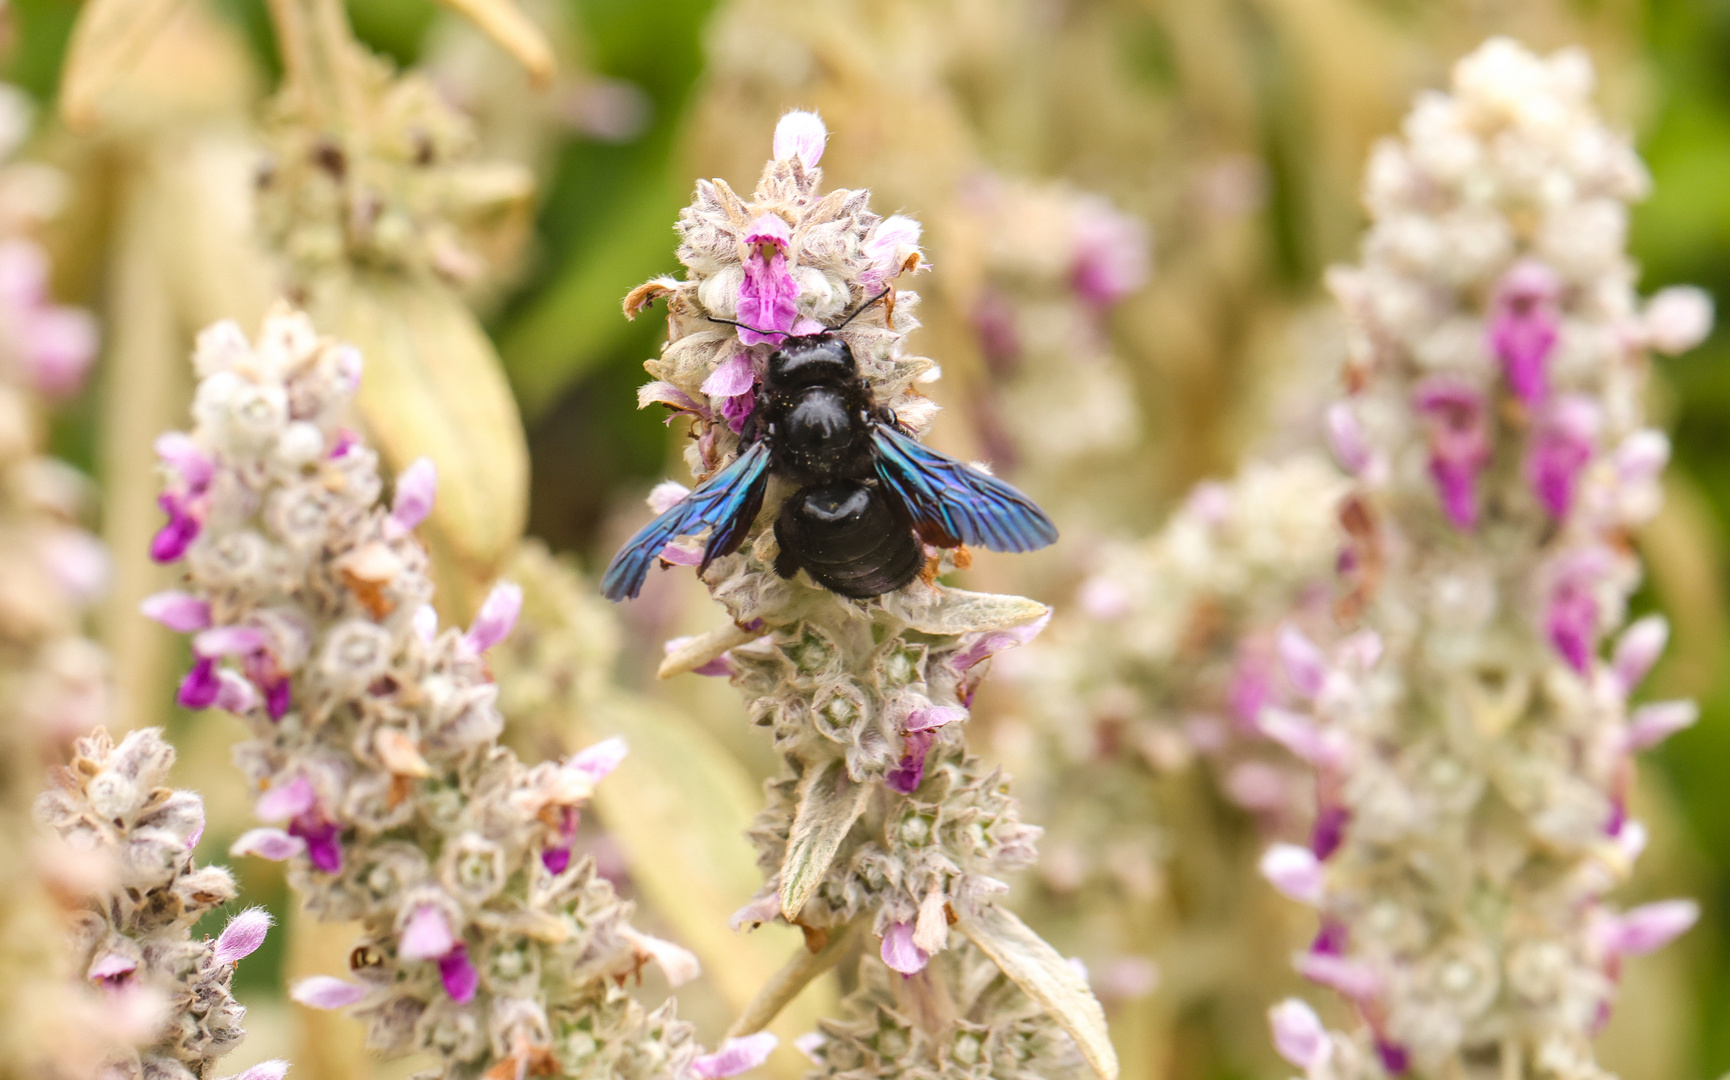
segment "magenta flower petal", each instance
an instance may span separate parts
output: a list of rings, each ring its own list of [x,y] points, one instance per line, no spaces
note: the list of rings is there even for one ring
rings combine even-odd
[[[249,955],[261,946],[273,921],[269,912],[262,908],[254,907],[241,912],[231,919],[217,939],[213,955],[216,963],[233,963]]]
[[[1498,285],[1490,331],[1491,349],[1502,363],[1507,380],[1516,395],[1529,405],[1538,405],[1548,394],[1547,364],[1557,340],[1560,318],[1557,302],[1561,292],[1561,282],[1555,273],[1542,263],[1527,259],[1512,267]]]
[[[1361,1001],[1374,997],[1380,990],[1381,980],[1367,964],[1330,954],[1311,951],[1301,956],[1296,964],[1299,974],[1317,983],[1328,987],[1353,1000]]]
[[[97,957],[86,971],[86,978],[91,981],[109,985],[117,985],[137,970],[138,963],[136,959],[118,952],[110,952]]]
[[[216,707],[238,715],[243,715],[257,706],[262,700],[257,690],[251,682],[237,673],[225,669],[218,672],[219,687],[214,703]]]
[[[521,612],[523,597],[521,586],[511,582],[501,582],[495,585],[483,603],[465,639],[470,648],[477,652],[483,652],[503,641],[512,631]]]
[[[215,703],[220,695],[221,685],[215,658],[201,657],[196,660],[193,666],[183,678],[177,692],[177,701],[183,707],[194,710],[208,708]]]
[[[274,861],[284,861],[306,851],[305,841],[282,830],[273,828],[255,828],[242,834],[229,849],[229,854],[234,857],[254,855]]]
[[[918,221],[902,215],[893,215],[880,222],[861,246],[861,252],[870,263],[859,276],[861,282],[867,289],[878,290],[900,274],[910,258],[916,253],[922,255],[919,245],[922,227]]]
[[[561,874],[569,867],[572,856],[572,849],[568,846],[546,846],[541,853],[542,863],[549,873],[556,875]]]
[[[1361,422],[1350,405],[1344,401],[1331,404],[1325,415],[1325,431],[1329,446],[1340,466],[1353,475],[1361,474],[1372,462],[1373,452]]]
[[[181,633],[192,633],[209,628],[211,621],[211,610],[208,602],[190,594],[172,591],[153,594],[140,603],[140,613],[173,631]]]
[[[935,730],[942,727],[967,720],[970,712],[964,708],[953,706],[929,706],[912,710],[901,725],[904,732],[909,733]]]
[[[175,472],[191,491],[201,492],[215,476],[216,464],[213,458],[189,436],[180,432],[169,432],[158,437],[154,445],[155,452],[164,465]]]
[[[1327,665],[1321,650],[1296,627],[1285,625],[1279,629],[1276,640],[1283,667],[1288,679],[1296,690],[1305,697],[1313,699],[1320,694],[1327,676]]]
[[[1323,729],[1309,716],[1272,706],[1262,708],[1257,725],[1262,734],[1283,746],[1301,760],[1319,768],[1338,769],[1344,765],[1346,758],[1346,746],[1338,734]]]
[[[759,1032],[752,1035],[727,1039],[715,1053],[698,1056],[691,1064],[691,1074],[701,1080],[717,1080],[738,1075],[763,1064],[779,1043],[778,1037],[770,1032]]]
[[[1120,211],[1098,196],[1078,200],[1074,211],[1072,288],[1084,302],[1096,309],[1102,309],[1116,303],[1142,286],[1149,276],[1149,239],[1147,225],[1140,219]]]
[[[459,942],[437,961],[441,979],[448,995],[458,1004],[466,1004],[474,999],[479,983],[478,973],[469,959],[466,945]]]
[[[883,782],[892,789],[902,794],[912,794],[922,782],[928,752],[936,737],[935,729],[908,732],[904,738],[904,753],[896,766],[885,773]]]
[[[410,961],[434,959],[449,953],[457,943],[448,919],[439,907],[429,904],[421,904],[411,913],[399,936],[398,954],[401,959]]]
[[[736,434],[741,433],[747,420],[755,409],[756,401],[755,389],[747,388],[744,392],[721,400],[720,413],[730,429]]]
[[[318,975],[301,979],[292,986],[290,997],[297,1003],[321,1010],[331,1010],[355,1005],[365,999],[369,992],[367,987],[330,976]]]
[[[1547,628],[1551,642],[1566,662],[1577,672],[1586,674],[1596,651],[1600,613],[1598,603],[1589,588],[1574,579],[1563,579],[1551,594],[1547,616]]]
[[[1578,395],[1568,395],[1555,401],[1536,424],[1526,462],[1526,477],[1549,514],[1557,518],[1565,517],[1573,503],[1578,478],[1593,456],[1601,423],[1600,409],[1591,400]]]
[[[1488,464],[1491,456],[1487,403],[1481,392],[1464,384],[1441,378],[1431,378],[1420,384],[1414,392],[1414,409],[1431,421],[1430,469],[1445,511],[1451,522],[1460,530],[1470,530],[1476,527],[1478,514],[1476,486],[1478,476]]]
[[[412,530],[427,518],[433,508],[437,486],[437,468],[431,459],[423,457],[415,461],[397,477],[390,518],[397,526],[405,531]]]
[[[182,557],[200,533],[202,526],[200,519],[189,511],[182,499],[170,493],[164,493],[158,497],[158,505],[169,515],[169,520],[153,537],[150,550],[151,558],[158,563],[174,562]]]
[[[302,838],[306,843],[306,850],[309,861],[314,868],[326,874],[335,874],[341,871],[343,859],[339,826],[310,814],[298,817],[291,822],[288,831],[292,835]]]
[[[744,325],[737,330],[740,339],[746,346],[764,342],[776,343],[791,331],[797,316],[796,300],[798,291],[787,264],[786,251],[791,238],[786,222],[774,214],[762,214],[751,226],[744,241],[752,248],[744,263],[744,277],[739,290],[737,320]]]
[[[216,627],[202,631],[194,638],[193,647],[197,655],[209,657],[226,656],[241,656],[263,650],[268,643],[267,635],[257,627],[237,625]]]
[[[897,922],[889,925],[882,940],[881,958],[888,967],[904,975],[912,975],[924,970],[929,960],[929,955],[913,942],[914,924],[906,922]]]
[[[702,392],[712,398],[724,398],[739,395],[750,389],[756,382],[749,352],[736,352],[709,375],[701,386]]]

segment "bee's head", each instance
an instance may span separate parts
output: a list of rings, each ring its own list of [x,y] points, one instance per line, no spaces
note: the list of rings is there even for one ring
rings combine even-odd
[[[857,373],[856,363],[850,348],[836,333],[827,331],[814,334],[787,338],[769,357],[767,381],[770,385],[789,388],[855,377]]]

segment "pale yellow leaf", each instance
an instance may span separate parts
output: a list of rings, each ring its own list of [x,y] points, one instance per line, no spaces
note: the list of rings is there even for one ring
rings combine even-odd
[[[848,777],[843,759],[834,759],[808,771],[801,779],[798,791],[799,799],[781,872],[780,894],[783,916],[793,922],[822,880],[848,832],[864,810],[871,790],[869,786],[856,783]]]

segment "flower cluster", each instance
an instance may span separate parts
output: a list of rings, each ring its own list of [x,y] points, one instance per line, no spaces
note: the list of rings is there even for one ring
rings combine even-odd
[[[969,185],[960,204],[967,223],[962,235],[977,237],[983,249],[978,254],[985,279],[971,305],[970,324],[995,389],[973,403],[984,445],[1000,467],[1025,473],[1032,490],[1057,492],[1072,482],[1074,465],[1090,457],[1124,451],[1137,440],[1140,424],[1128,375],[1110,352],[1103,319],[1112,308],[1142,286],[1148,278],[1149,240],[1145,223],[1118,210],[1100,196],[1080,194],[1064,186],[1017,183],[987,175]],[[1044,477],[1055,470],[1064,473],[1064,483]]]
[[[77,969],[108,1001],[115,1034],[137,1046],[105,1067],[104,1076],[151,1080],[190,1080],[207,1077],[216,1061],[241,1043],[245,1011],[229,989],[236,963],[261,946],[271,922],[267,913],[254,907],[234,916],[217,939],[191,940],[190,929],[198,917],[234,899],[236,888],[227,869],[194,865],[192,852],[204,828],[204,806],[197,795],[162,786],[176,754],[155,728],[131,732],[117,746],[103,729],[77,741],[71,764],[55,771],[53,788],[39,797],[36,816],[62,838],[72,858],[88,861],[103,884],[82,896],[73,926],[72,948]],[[282,1080],[288,1064],[273,1060],[250,1068],[236,1080]]]
[[[1692,922],[1695,906],[1681,901],[1617,913],[1604,900],[1642,849],[1645,831],[1627,815],[1634,755],[1694,719],[1691,703],[1629,704],[1666,638],[1660,619],[1634,622],[1603,658],[1600,643],[1620,625],[1638,570],[1627,535],[1656,511],[1667,440],[1641,425],[1647,352],[1687,349],[1707,332],[1711,310],[1697,290],[1668,291],[1640,307],[1624,249],[1628,203],[1646,187],[1639,159],[1591,111],[1591,65],[1577,50],[1542,58],[1497,38],[1456,65],[1451,94],[1423,94],[1406,122],[1405,138],[1377,147],[1365,195],[1374,219],[1360,264],[1329,277],[1353,328],[1344,399],[1327,416],[1336,455],[1356,477],[1340,569],[1346,614],[1362,613],[1362,629],[1325,649],[1289,627],[1280,657],[1305,706],[1270,714],[1285,743],[1316,769],[1319,823],[1309,845],[1270,849],[1262,868],[1281,890],[1320,909],[1322,930],[1298,968],[1355,1004],[1360,1031],[1327,1037],[1302,1005],[1282,1006],[1273,1017],[1281,1047],[1313,1076],[1366,1077],[1398,1074],[1599,1078],[1590,1039],[1609,1013],[1622,957],[1658,947]]]
[[[774,530],[756,525],[748,532],[740,552],[714,560],[703,579],[731,616],[729,625],[700,638],[671,642],[663,674],[693,670],[730,676],[746,697],[751,721],[770,729],[785,765],[752,832],[768,880],[764,890],[735,917],[740,924],[782,918],[804,928],[814,947],[864,924],[878,937],[880,964],[933,986],[923,971],[951,942],[952,923],[974,938],[1007,873],[1031,863],[1038,830],[1022,823],[1003,778],[967,753],[959,733],[988,657],[1032,637],[1048,617],[1044,606],[1020,598],[968,593],[933,583],[955,556],[931,549],[925,576],[867,603],[845,599],[799,578],[776,575]],[[820,191],[819,161],[828,133],[816,115],[792,111],[775,129],[774,156],[748,200],[719,180],[703,182],[679,223],[685,280],[658,279],[636,289],[625,303],[632,314],[660,297],[668,302],[670,338],[639,397],[692,415],[696,437],[686,455],[697,475],[709,475],[733,457],[771,351],[786,335],[821,331],[922,264],[917,222],[872,214],[866,190]],[[935,375],[933,362],[901,352],[917,296],[890,293],[886,301],[861,312],[841,332],[878,404],[888,407],[909,430],[925,431],[937,409],[915,387]],[[668,563],[698,563],[701,553],[677,540],[662,553]],[[1096,1068],[1108,1069],[1101,1028],[1084,1046]],[[1082,985],[1064,988],[1086,1002],[1064,1016],[1099,1012]],[[953,1009],[924,1017],[928,1023],[960,1023]],[[683,490],[666,484],[650,501],[675,499]],[[710,316],[747,322],[749,327],[718,326]]]
[[[384,61],[357,54],[348,67],[363,116],[343,125],[326,121],[298,85],[277,99],[270,126],[270,154],[258,175],[260,227],[274,249],[284,254],[301,284],[325,270],[343,266],[407,272],[429,272],[460,286],[479,280],[525,239],[533,181],[527,170],[515,164],[475,161],[479,143],[472,121],[445,101],[431,80],[421,74],[393,75]]]
[[[1171,875],[1164,864],[1201,833],[1216,847],[1228,842],[1195,820],[1172,821],[1171,782],[1201,763],[1236,812],[1255,816],[1264,834],[1289,835],[1307,823],[1312,799],[1309,778],[1260,726],[1265,706],[1283,704],[1292,693],[1276,665],[1275,629],[1294,616],[1310,627],[1326,626],[1333,562],[1342,536],[1335,515],[1347,485],[1336,469],[1315,457],[1301,454],[1276,465],[1249,464],[1232,483],[1201,483],[1161,531],[1145,540],[1108,547],[1079,590],[1080,617],[1054,622],[1052,632],[1030,647],[1011,672],[1033,714],[1048,719],[1040,731],[1043,769],[1036,799],[1050,819],[1040,874],[1055,894],[1072,897],[1099,885],[1128,901],[1153,901]],[[1219,911],[1196,912],[1204,920]]]
[[[628,907],[571,845],[585,801],[625,752],[616,739],[531,769],[497,743],[502,723],[484,654],[508,635],[522,600],[516,586],[498,585],[467,630],[438,627],[425,551],[412,532],[431,510],[436,477],[425,462],[398,474],[391,503],[382,506],[376,455],[340,423],[361,374],[355,351],[318,336],[303,315],[273,313],[254,345],[232,324],[217,324],[199,337],[194,431],[164,438],[161,448],[176,509],[157,557],[185,559],[187,589],[147,600],[145,613],[192,638],[195,663],[180,687],[184,705],[223,708],[246,720],[251,733],[235,757],[258,793],[256,812],[268,825],[241,836],[233,852],[290,860],[290,878],[315,916],[363,924],[348,978],[317,976],[295,986],[295,1000],[322,1008],[353,1007],[378,1051],[433,1051],[449,1077],[519,1074],[682,1078],[701,1065],[689,1026],[674,1019],[672,1001],[647,1013],[620,985],[650,959],[659,962],[674,985],[697,974],[690,953],[631,928]]]

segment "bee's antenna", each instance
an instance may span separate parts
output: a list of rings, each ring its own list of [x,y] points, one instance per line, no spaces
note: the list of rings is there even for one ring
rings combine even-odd
[[[739,321],[712,316],[707,316],[709,321],[743,328],[765,336],[772,335],[788,336],[787,332],[775,330],[762,330]]]
[[[831,331],[837,331],[843,328],[860,314],[893,292],[893,286],[890,285],[870,299],[863,302],[851,313],[844,318],[842,322],[831,328]]]

